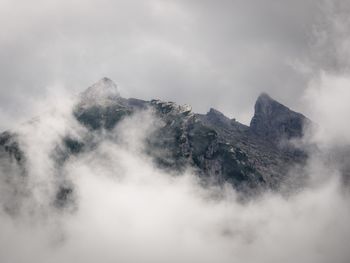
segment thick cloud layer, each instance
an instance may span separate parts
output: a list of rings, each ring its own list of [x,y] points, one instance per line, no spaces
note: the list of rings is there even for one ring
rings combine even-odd
[[[196,111],[205,112],[212,106],[245,123],[249,122],[255,97],[262,91],[266,91],[286,104],[298,110],[308,109],[301,98],[310,81],[319,77],[320,71],[336,74],[348,74],[349,62],[348,58],[349,2],[344,0],[330,1],[326,0],[286,1],[282,3],[270,0],[256,1],[215,1],[177,0],[171,1],[155,0],[139,1],[135,0],[43,1],[0,0],[0,80],[1,129],[5,129],[10,125],[33,114],[34,105],[59,85],[77,93],[104,76],[110,77],[119,84],[123,95],[148,99],[159,98],[190,104]]]
[[[152,130],[162,124],[147,110],[124,120],[110,133],[97,134],[95,140],[100,142],[97,148],[69,159],[67,164],[56,169],[52,152],[65,134],[83,137],[86,130],[73,119],[70,113],[72,101],[64,99],[36,120],[22,126],[19,130],[21,142],[28,157],[26,168],[29,176],[20,181],[15,167],[1,170],[1,188],[0,261],[7,262],[217,262],[348,262],[350,255],[347,248],[350,235],[348,224],[350,219],[349,192],[343,185],[338,167],[324,163],[321,154],[314,155],[305,169],[312,180],[293,194],[266,193],[258,198],[242,203],[231,186],[203,188],[190,170],[179,176],[174,176],[156,168],[148,157],[143,154],[144,139]],[[53,202],[58,185],[64,181],[74,186],[74,194],[70,204],[64,208],[57,208]]]

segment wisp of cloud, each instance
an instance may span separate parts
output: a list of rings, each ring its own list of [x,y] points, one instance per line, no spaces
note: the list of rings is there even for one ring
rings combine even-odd
[[[46,105],[39,118],[19,127],[19,137],[27,158],[25,170],[28,176],[21,176],[21,169],[15,165],[5,165],[5,159],[1,164],[0,258],[0,262],[107,262],[292,262],[348,262],[350,257],[348,242],[350,238],[350,200],[347,188],[343,185],[341,170],[336,166],[326,165],[323,159],[327,154],[314,154],[304,169],[310,178],[322,178],[322,180],[311,180],[297,191],[287,195],[279,192],[267,192],[245,202],[241,201],[231,185],[204,187],[190,168],[180,175],[175,175],[158,168],[144,152],[145,140],[150,133],[162,123],[151,111],[145,110],[123,120],[110,132],[102,132],[94,135],[95,147],[78,155],[72,155],[60,168],[56,165],[54,151],[62,142],[62,138],[67,134],[84,137],[88,130],[78,124],[71,113],[74,100],[68,100],[69,96],[64,96],[53,106]],[[53,203],[58,185],[65,181],[73,186],[74,192],[66,206],[58,207]]]

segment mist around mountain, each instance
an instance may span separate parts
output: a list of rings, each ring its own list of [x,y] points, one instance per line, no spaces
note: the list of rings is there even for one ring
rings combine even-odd
[[[350,235],[349,221],[350,217],[348,186],[348,144],[323,144],[318,139],[318,124],[276,101],[269,95],[264,93],[257,98],[254,115],[249,127],[213,108],[205,114],[193,113],[190,106],[159,100],[146,101],[141,99],[123,98],[114,82],[104,77],[78,96],[57,98],[57,102],[42,109],[40,116],[0,135],[0,262],[248,262],[348,262],[350,255],[346,245]]]
[[[312,126],[312,122],[301,114],[293,111],[274,100],[268,94],[260,94],[255,104],[255,112],[249,127],[227,117],[222,113],[212,108],[205,114],[199,114],[193,113],[189,105],[180,106],[175,103],[158,100],[146,101],[132,98],[126,99],[120,95],[116,85],[113,81],[107,78],[103,78],[80,94],[77,103],[73,106],[72,115],[86,130],[86,134],[80,138],[75,138],[67,133],[57,145],[52,154],[56,156],[56,163],[62,164],[73,155],[77,157],[96,148],[101,141],[95,141],[94,137],[103,133],[109,136],[119,124],[129,117],[146,112],[159,121],[159,125],[149,134],[145,134],[144,144],[145,148],[143,153],[151,158],[155,166],[173,173],[180,173],[189,168],[194,170],[200,180],[216,184],[230,183],[237,190],[245,190],[249,196],[253,192],[264,188],[277,189],[289,179],[288,172],[292,167],[305,165],[308,157],[308,152],[291,141],[301,141],[305,130]],[[22,167],[26,166],[26,154],[21,150],[22,146],[16,138],[16,131],[2,133],[2,149]]]

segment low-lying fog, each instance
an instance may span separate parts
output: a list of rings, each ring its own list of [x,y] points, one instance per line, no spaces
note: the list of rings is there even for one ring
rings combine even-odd
[[[310,87],[304,99],[309,102],[319,125],[319,130],[306,139],[318,143],[322,153],[313,154],[305,170],[310,178],[307,184],[291,195],[269,192],[244,203],[238,201],[236,192],[231,186],[203,188],[190,170],[179,176],[168,174],[154,166],[151,160],[142,153],[144,139],[151,130],[162,124],[147,110],[124,120],[110,133],[104,133],[97,136],[101,143],[93,150],[71,158],[59,169],[55,166],[51,153],[66,133],[79,137],[87,131],[76,122],[71,115],[72,100],[63,99],[50,106],[43,104],[39,118],[18,127],[19,136],[27,159],[27,178],[19,177],[20,170],[2,161],[0,177],[0,200],[2,207],[0,214],[0,262],[85,262],[256,262],[318,262],[350,262],[349,242],[350,238],[350,201],[348,189],[343,182],[340,163],[327,157],[335,147],[340,147],[339,138],[343,138],[344,146],[348,143],[346,130],[342,126],[341,117],[350,112],[346,98],[347,90],[342,88],[345,80],[332,90],[327,87],[335,82],[331,77],[322,82]],[[74,186],[74,195],[69,206],[59,209],[52,204],[58,185],[63,180]],[[334,98],[338,100],[336,109],[332,106]]]

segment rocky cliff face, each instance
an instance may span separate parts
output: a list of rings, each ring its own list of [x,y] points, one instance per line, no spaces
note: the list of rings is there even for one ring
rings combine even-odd
[[[250,128],[252,132],[263,138],[267,139],[271,141],[279,141],[284,139],[288,140],[294,138],[301,138],[303,135],[303,128],[306,124],[310,122],[306,117],[299,113],[295,112],[291,110],[285,106],[272,99],[268,94],[264,93],[258,97],[255,106],[255,112],[250,124]]]
[[[310,121],[302,115],[291,110],[274,100],[266,94],[262,94],[258,99],[255,105],[255,113],[249,127],[227,117],[219,111],[211,108],[207,114],[199,114],[193,113],[190,106],[156,100],[147,101],[136,99],[125,99],[120,96],[116,86],[111,80],[104,78],[81,94],[81,98],[72,113],[79,122],[89,130],[91,134],[103,130],[108,133],[123,119],[141,110],[151,109],[156,117],[164,124],[147,137],[145,154],[149,155],[160,168],[175,172],[180,172],[190,166],[194,168],[199,177],[205,182],[221,183],[228,182],[238,189],[255,189],[263,187],[276,188],[286,179],[290,167],[303,164],[307,157],[305,153],[289,147],[280,147],[278,141],[287,139],[300,138],[303,134],[303,125]],[[14,133],[5,132],[0,135],[0,148],[1,156],[8,156],[25,167],[25,157]],[[78,155],[93,148],[89,139],[76,140],[67,135],[62,143],[61,157],[57,160],[62,163],[71,155]],[[72,191],[63,187],[57,195],[60,200]]]

